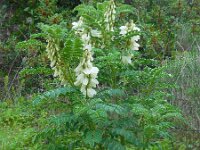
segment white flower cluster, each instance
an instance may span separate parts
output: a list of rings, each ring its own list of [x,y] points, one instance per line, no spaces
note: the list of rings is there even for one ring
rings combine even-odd
[[[126,23],[126,25],[125,26],[121,26],[120,29],[120,34],[123,35],[123,36],[132,31],[140,31],[140,30],[133,22],[133,20],[129,21],[131,22]]]
[[[61,84],[65,85],[67,82],[65,77],[65,73],[62,71],[62,67],[58,64],[60,64],[59,49],[60,51],[59,45],[59,41],[52,38],[50,38],[46,41],[48,42],[46,49],[48,58],[49,58],[51,63],[50,64],[51,67],[54,71],[54,77],[59,77],[60,81],[61,79]]]
[[[104,21],[105,21],[106,26],[106,30],[109,31],[114,31],[114,25],[115,19],[116,9],[115,11],[116,7],[116,4],[115,6],[114,0],[110,0],[110,4],[107,10],[104,15],[105,19]]]
[[[76,79],[76,82],[74,83],[76,86],[80,86],[81,87],[81,91],[86,97],[93,97],[94,95],[96,95],[96,92],[94,89],[99,83],[97,79],[97,75],[99,71],[99,69],[96,67],[93,66],[92,61],[93,61],[92,53],[91,50],[92,50],[91,37],[90,37],[90,34],[92,35],[93,37],[101,37],[101,32],[98,31],[96,30],[91,30],[91,33],[90,34],[83,28],[83,20],[82,20],[82,17],[81,20],[79,20],[78,22],[75,22],[72,24],[73,26],[72,29],[74,29],[76,34],[80,36],[83,43],[83,50],[84,50],[84,54],[82,59],[79,65],[76,67],[75,72],[77,77]]]
[[[98,74],[99,70],[98,68],[93,66],[92,61],[93,59],[90,51],[88,50],[86,50],[84,54],[85,56],[84,55],[83,59],[75,70],[77,78],[75,84],[77,86],[81,86],[81,91],[85,96],[90,97],[94,97],[92,96],[96,95],[96,91],[92,88],[95,88],[97,84],[99,84],[98,80],[96,79]]]
[[[72,24],[72,28],[75,32],[76,34],[80,34],[84,31],[83,24],[83,19],[84,18],[80,17],[78,22],[73,22]]]
[[[83,18],[81,17],[80,17],[78,22],[73,22],[72,24],[72,28],[75,32],[75,34],[80,35],[82,35],[86,32],[84,28]],[[102,33],[99,31],[95,29],[91,29],[90,32],[91,36],[94,37],[101,38],[102,37]]]
[[[120,29],[120,35],[124,36],[128,34],[130,32],[136,31],[140,31],[140,29],[134,24],[132,20],[130,22],[126,23],[126,25],[125,26],[121,26]],[[137,43],[140,38],[140,37],[141,36],[137,35],[132,37],[131,38],[128,42],[129,43],[128,45],[128,49],[133,50],[139,50],[140,45]],[[122,62],[126,64],[131,64],[132,62],[131,60],[133,56],[132,54],[128,54],[128,56],[122,56]]]

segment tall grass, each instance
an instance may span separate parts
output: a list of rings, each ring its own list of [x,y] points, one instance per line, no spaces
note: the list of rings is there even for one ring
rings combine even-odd
[[[172,84],[173,84],[175,83],[176,87],[172,89],[171,90],[173,96],[174,96],[172,100],[170,102],[175,105],[181,108],[189,124],[192,129],[199,130],[200,130],[200,47],[198,46],[197,45],[197,50],[190,51],[186,51],[176,56],[175,60],[173,60],[167,61],[167,72],[173,75],[173,77],[168,81]]]

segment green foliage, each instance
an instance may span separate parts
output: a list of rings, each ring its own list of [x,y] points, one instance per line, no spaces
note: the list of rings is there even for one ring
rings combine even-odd
[[[142,1],[138,0],[135,0],[130,4],[135,7],[137,14],[138,15],[133,17],[138,18],[138,22],[142,25],[145,31],[145,36],[144,36],[146,40],[143,44],[145,52],[147,56],[161,60],[166,57],[170,57],[173,56],[174,51],[178,50],[190,50],[194,48],[186,46],[191,44],[191,43],[195,42],[198,37],[199,27],[198,23],[200,18],[198,14],[200,1],[198,0],[191,1],[179,0],[164,0],[160,1],[154,0],[146,0]],[[187,36],[183,35],[186,34],[182,31],[185,27],[187,30]],[[184,38],[184,41],[180,40]]]
[[[142,148],[145,149],[158,146],[162,139],[169,139],[170,135],[168,129],[173,128],[176,123],[179,124],[182,122],[182,118],[178,110],[171,106],[164,98],[166,94],[162,90],[166,89],[166,84],[162,82],[162,78],[166,76],[162,73],[163,68],[150,69],[140,70],[142,71],[137,71],[138,80],[143,81],[143,86],[138,86],[139,92],[133,91],[135,87],[130,88],[125,86],[121,89],[113,89],[103,90],[93,99],[88,100],[81,97],[78,91],[71,92],[69,88],[59,89],[42,94],[39,98],[40,100],[44,99],[48,100],[42,102],[42,106],[48,103],[49,99],[54,99],[60,95],[61,97],[56,99],[60,102],[62,98],[62,94],[66,95],[67,99],[65,107],[67,107],[67,113],[63,112],[56,115],[50,116],[48,123],[44,128],[37,136],[36,141],[47,141],[48,144],[40,145],[44,149],[53,145],[56,149],[59,147],[65,149],[69,148],[74,149],[79,148],[94,149],[138,149]],[[128,83],[131,84],[135,81],[127,77]],[[148,77],[146,72],[149,72]],[[137,84],[141,85],[141,83]]]
[[[1,113],[0,122],[1,127],[0,132],[0,147],[2,150],[11,149],[17,149],[25,147],[30,148],[33,146],[32,143],[32,137],[35,135],[36,131],[33,127],[33,125],[31,128],[31,123],[34,123],[34,118],[33,114],[30,113],[30,111],[27,111],[27,103],[22,102],[25,100],[21,99],[21,101],[20,105],[13,105],[8,103],[8,101],[0,104],[0,115]]]
[[[65,88],[60,88],[49,91],[44,93],[40,96],[38,96],[38,97],[34,99],[34,103],[36,104],[40,102],[41,100],[46,99],[55,99],[61,95],[66,95],[68,93],[72,93],[76,90],[72,88],[68,88],[64,87]]]
[[[105,30],[104,14],[110,1],[83,0],[81,5],[72,10],[81,1],[47,0],[34,1],[36,0],[20,1],[9,0],[4,2],[0,11],[6,14],[10,11],[10,16],[0,16],[0,30],[9,31],[9,36],[5,33],[1,35],[0,49],[6,54],[0,62],[3,81],[0,91],[0,149],[48,149],[90,149],[109,150],[150,149],[154,150],[161,149],[186,149],[199,147],[198,135],[194,138],[176,132],[185,122],[179,109],[169,103],[177,105],[180,95],[187,99],[187,104],[184,110],[184,115],[193,117],[192,127],[197,128],[199,124],[198,89],[198,75],[199,54],[187,53],[163,66],[166,57],[174,57],[174,50],[186,50],[198,47],[199,15],[199,0],[188,1],[180,0],[163,0],[125,1],[132,5],[121,4],[122,0],[116,0],[116,13],[115,32],[110,32]],[[74,86],[75,76],[74,70],[82,58],[83,54],[83,42],[71,27],[71,22],[76,20],[76,14],[83,17],[85,23],[84,28],[88,31],[95,28],[102,33],[103,38],[99,39],[91,36],[93,49],[94,65],[99,68],[97,94],[92,98],[84,97],[80,91]],[[130,37],[140,35],[140,51],[131,52],[133,63],[126,65],[122,63],[121,57],[129,51],[124,48]],[[119,27],[131,19],[139,25],[141,32],[131,32],[125,36],[121,36]],[[45,50],[47,42],[56,47],[57,64],[49,61]],[[52,76],[56,65],[60,68],[68,82],[63,88],[57,79]],[[175,82],[178,86],[174,92]],[[194,108],[191,113],[189,107]],[[172,137],[176,135],[177,139]],[[192,143],[195,138],[195,144]]]

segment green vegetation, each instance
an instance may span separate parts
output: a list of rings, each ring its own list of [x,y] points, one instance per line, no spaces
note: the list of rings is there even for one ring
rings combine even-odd
[[[69,1],[65,0],[32,0],[22,1],[9,0],[0,2],[0,60],[0,149],[5,150],[25,149],[36,150],[56,150],[60,149],[67,150],[105,150],[175,150],[200,149],[200,108],[199,95],[200,57],[200,23],[200,0],[194,0],[142,0],[102,0],[98,1],[94,0]]]

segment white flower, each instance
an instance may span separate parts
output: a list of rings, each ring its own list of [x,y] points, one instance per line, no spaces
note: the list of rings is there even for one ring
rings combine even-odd
[[[94,37],[101,38],[102,36],[101,32],[97,30],[91,30],[91,35]]]
[[[91,87],[97,87],[95,86],[99,84],[99,83],[97,79],[93,78],[92,77],[90,84]]]
[[[77,29],[79,27],[79,23],[77,22],[73,22],[72,25],[73,26],[72,29]]]
[[[82,34],[81,38],[84,43],[88,43],[90,40],[90,35],[86,33]]]
[[[84,18],[80,17],[78,22],[73,22],[72,24],[72,28],[73,30],[77,30],[81,28],[83,24],[83,19]]]
[[[138,41],[140,38],[140,36],[133,36],[130,41],[130,47],[128,47],[132,50],[139,50],[140,45],[135,41]]]
[[[89,77],[88,79],[85,75],[85,77],[82,81],[82,84],[86,86],[87,86],[89,82]]]
[[[79,77],[76,78],[76,82],[74,82],[74,85],[78,86],[81,85],[82,82],[84,78],[84,76],[85,75],[81,74],[77,76]]]
[[[132,31],[140,31],[140,27],[139,29],[133,22],[133,20],[131,20],[129,24],[129,29]]]
[[[85,85],[82,85],[80,91],[84,94],[82,95],[87,96],[86,87]]]
[[[50,66],[51,68],[55,66],[56,65],[56,61],[58,60],[52,59],[52,62],[51,60]]]
[[[131,42],[130,49],[133,50],[139,50],[140,45],[138,43],[134,42],[132,44]]]
[[[168,74],[169,77],[173,77],[173,75],[172,74]]]
[[[92,49],[92,45],[90,44],[86,44],[85,46],[84,44],[83,50],[87,50],[91,51]]]
[[[130,55],[128,56],[122,56],[122,62],[125,64],[131,64],[132,62],[131,58],[132,60],[132,56]]]
[[[96,91],[94,89],[90,88],[89,88],[87,90],[87,96],[91,98],[92,97],[95,95],[96,95]]]
[[[88,75],[89,74],[98,74],[99,70],[97,67],[93,67],[91,68],[87,68],[83,70],[84,73]]]
[[[60,74],[59,73],[57,69],[54,68],[56,67],[52,68],[54,71],[54,75],[52,76],[56,77]]]
[[[140,38],[140,36],[138,35],[134,36],[131,38],[131,41],[138,41]]]
[[[120,33],[122,35],[124,35],[128,33],[128,27],[126,26],[121,26],[120,29],[121,30]]]
[[[140,31],[140,28],[136,27],[135,26],[134,30]]]

